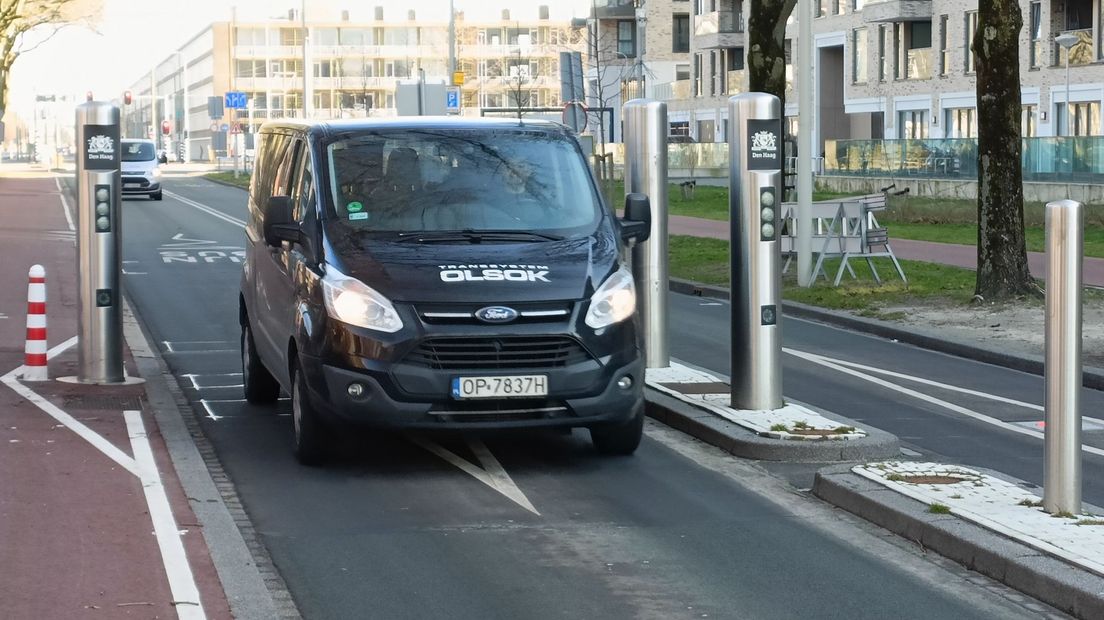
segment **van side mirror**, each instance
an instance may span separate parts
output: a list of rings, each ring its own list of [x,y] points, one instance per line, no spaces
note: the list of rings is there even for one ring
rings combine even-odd
[[[263,219],[263,231],[265,240],[268,245],[275,247],[279,247],[283,241],[297,242],[301,241],[301,231],[299,225],[292,220],[291,198],[287,196],[271,196],[265,208]]]
[[[629,193],[625,199],[624,215],[621,221],[621,236],[624,241],[640,243],[644,241],[650,236],[651,228],[651,214],[649,198],[645,194],[639,193]]]

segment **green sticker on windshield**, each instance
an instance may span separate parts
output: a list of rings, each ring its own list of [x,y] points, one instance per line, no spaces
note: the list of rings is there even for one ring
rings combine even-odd
[[[348,219],[351,220],[367,220],[369,216],[367,213],[360,212],[362,213],[350,213]]]
[[[360,202],[350,202],[347,206],[347,211],[350,213],[357,213],[363,211],[363,204]]]

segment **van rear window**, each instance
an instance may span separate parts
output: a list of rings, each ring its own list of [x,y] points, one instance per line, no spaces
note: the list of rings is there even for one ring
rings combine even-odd
[[[566,137],[544,132],[451,130],[407,130],[368,133],[330,144],[327,149],[330,187],[329,216],[359,230],[384,233],[425,231],[510,230],[553,233],[562,236],[591,234],[601,217],[601,204],[592,184],[586,164],[575,145]]]

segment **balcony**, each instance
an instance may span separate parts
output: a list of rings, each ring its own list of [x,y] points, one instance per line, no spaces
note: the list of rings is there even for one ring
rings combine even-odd
[[[691,98],[692,80],[688,79],[684,79],[662,84],[658,84],[653,87],[652,97],[662,101],[685,100]]]
[[[716,49],[743,46],[744,21],[743,14],[737,11],[715,11],[695,17],[694,37],[697,49]]]
[[[872,23],[907,22],[916,21],[931,21],[933,14],[932,0],[889,0],[884,2],[870,3],[865,4],[862,10],[863,22]]]
[[[1068,53],[1070,66],[1080,66],[1092,64],[1095,59],[1095,53],[1093,43],[1093,28],[1066,31],[1060,34],[1070,34],[1076,36],[1078,40],[1074,45],[1070,47]],[[1067,52],[1062,46],[1056,45],[1058,52],[1058,62],[1059,66],[1065,66]]]
[[[933,52],[932,48],[916,48],[907,51],[906,79],[911,80],[920,80],[932,78]]]
[[[593,9],[593,17],[597,19],[614,19],[635,18],[635,0],[594,0],[592,7]]]

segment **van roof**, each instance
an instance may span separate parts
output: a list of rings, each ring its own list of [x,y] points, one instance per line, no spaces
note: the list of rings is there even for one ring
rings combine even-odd
[[[546,131],[552,133],[569,133],[569,129],[561,124],[544,120],[519,120],[515,118],[507,118],[427,116],[428,117],[399,117],[369,118],[314,121],[299,119],[288,119],[266,122],[259,131],[264,132],[283,129],[302,132],[319,137],[332,135],[384,129],[390,130],[413,129],[470,129]]]

